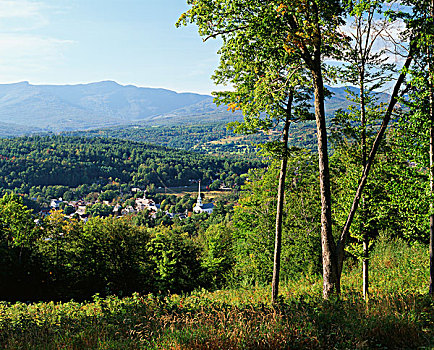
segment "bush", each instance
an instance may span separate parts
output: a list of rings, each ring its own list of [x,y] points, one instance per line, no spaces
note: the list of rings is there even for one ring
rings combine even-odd
[[[199,257],[199,249],[185,233],[180,233],[175,230],[161,226],[155,229],[155,236],[149,241],[148,250],[152,264],[155,280],[155,289],[164,293],[169,292],[186,292],[198,287],[201,273],[201,269]]]

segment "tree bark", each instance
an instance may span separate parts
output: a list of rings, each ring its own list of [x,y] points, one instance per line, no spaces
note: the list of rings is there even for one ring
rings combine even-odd
[[[428,56],[429,78],[429,102],[430,124],[430,155],[429,153],[430,161],[430,193],[432,197],[434,194],[434,90],[433,86],[434,82],[434,70],[432,62],[432,49],[430,45],[431,43],[427,42],[428,48]],[[431,200],[430,207],[430,241],[429,245],[430,265],[430,278],[429,291],[430,295],[434,298],[434,228],[434,220],[433,205]],[[431,0],[430,9],[430,16],[434,21],[434,0]]]
[[[313,51],[310,50],[302,43],[300,47],[302,57],[310,71],[312,75],[314,92],[314,105],[317,134],[319,171],[321,206],[321,238],[322,252],[323,274],[323,297],[328,300],[334,293],[339,296],[340,290],[340,280],[338,274],[338,268],[335,242],[332,234],[331,201],[330,178],[328,156],[327,135],[325,115],[324,86],[321,63],[322,63],[321,51],[322,43],[322,36],[319,15],[319,9],[317,3],[314,1],[311,9],[313,12],[315,27],[313,35]],[[295,30],[298,28],[297,21],[290,19],[290,26]]]
[[[313,77],[315,102],[314,100],[318,146],[319,168],[320,191],[321,201],[321,236],[322,252],[323,274],[323,297],[328,300],[333,293],[340,294],[340,285],[337,270],[336,248],[332,233],[331,204],[330,178],[328,157],[327,134],[325,117],[324,98],[324,88],[321,70],[321,65],[318,63],[312,71]]]
[[[363,250],[362,269],[363,291],[363,296],[365,300],[367,300],[369,291],[369,259],[368,261],[369,253],[368,249],[369,245],[369,240],[368,233],[365,226],[365,220],[366,216],[365,213],[367,202],[366,204],[364,196],[362,196],[362,207],[361,230],[362,235],[363,239]],[[362,63],[359,81],[360,89],[360,102],[361,124],[361,142],[362,164],[362,172],[366,165],[367,152],[366,129],[366,112],[364,84],[365,78],[365,73],[364,69],[365,65],[364,59],[362,57],[361,63]]]
[[[433,102],[432,87],[430,86],[430,123],[430,149],[429,153],[430,163],[430,193],[432,197],[434,194],[434,123]],[[434,220],[433,205],[431,200],[430,207],[430,213],[429,217],[430,227],[429,257],[430,264],[429,289],[429,294],[434,298],[434,242]]]
[[[430,78],[429,76],[430,84],[429,92],[430,98],[429,97],[430,109],[430,149],[429,153],[430,163],[430,193],[432,197],[434,194],[434,122],[433,99],[432,76],[430,70]],[[432,200],[431,199],[430,208],[430,213],[429,217],[430,225],[430,231],[429,254],[430,268],[429,289],[429,293],[434,299],[434,285],[433,287],[434,279],[434,217]]]
[[[272,304],[276,303],[278,298],[280,269],[281,251],[282,224],[284,199],[285,193],[285,183],[287,166],[288,156],[287,148],[288,146],[289,131],[291,116],[291,111],[293,99],[292,90],[289,94],[286,112],[285,124],[283,131],[283,137],[282,158],[279,179],[277,205],[275,238],[274,261],[273,269],[272,290]]]

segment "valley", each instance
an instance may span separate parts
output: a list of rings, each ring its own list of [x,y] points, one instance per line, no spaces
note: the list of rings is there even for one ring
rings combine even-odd
[[[434,349],[434,0],[379,1],[375,0],[287,0],[249,1],[231,0],[91,1],[21,0],[0,3],[0,349],[137,350],[305,350],[391,350]]]

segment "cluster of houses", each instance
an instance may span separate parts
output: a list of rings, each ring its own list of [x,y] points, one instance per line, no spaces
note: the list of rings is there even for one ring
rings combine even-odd
[[[116,204],[113,209],[113,216],[123,216],[137,213],[144,210],[148,210],[153,217],[155,218],[157,212],[160,211],[160,204],[156,204],[152,199],[147,199],[145,195],[143,198],[136,198],[134,206],[130,205],[124,208],[120,204]]]
[[[154,200],[146,198],[145,194],[143,198],[136,198],[134,204],[123,207],[118,203],[114,206],[112,211],[113,215],[119,217],[134,214],[142,211],[147,210],[152,217],[156,218],[157,213],[161,210],[160,204],[156,204]],[[73,201],[65,201],[61,198],[58,199],[52,199],[50,202],[50,208],[56,210],[60,209],[60,208],[64,202],[68,207],[72,207],[74,211],[68,215],[70,217],[77,216],[82,220],[86,221],[89,217],[89,213],[87,213],[86,208],[94,205],[100,201],[93,201],[91,202],[83,200]],[[200,181],[199,183],[199,192],[196,204],[193,208],[193,213],[204,213],[212,214],[214,207],[214,203],[202,203],[202,200],[200,190]],[[172,218],[178,216],[181,220],[189,216],[188,210],[184,213],[177,213],[177,214],[166,212],[165,214]],[[132,192],[137,192],[142,190],[133,187]],[[102,204],[110,205],[108,201],[103,201]]]

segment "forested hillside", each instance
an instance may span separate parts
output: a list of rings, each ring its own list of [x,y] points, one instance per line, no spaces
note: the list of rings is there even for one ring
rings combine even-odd
[[[244,181],[239,178],[250,169],[261,165],[260,161],[253,159],[224,159],[160,146],[156,146],[138,142],[106,138],[86,138],[59,136],[35,136],[0,140],[0,182],[2,191],[9,190],[36,198],[40,196],[46,200],[48,195],[62,197],[66,192],[83,185],[93,185],[94,190],[113,182],[127,191],[133,187],[139,187],[144,190],[161,187],[188,186],[200,179],[207,186],[214,180],[221,180],[231,186],[238,186]]]
[[[237,134],[232,130],[227,128],[227,123],[217,122],[212,123],[151,127],[142,125],[97,129],[85,131],[66,132],[61,134],[66,135],[92,137],[109,137],[142,142],[176,148],[194,151],[199,153],[231,156],[237,154],[246,157],[250,154],[254,157],[259,149],[258,146],[267,142],[279,140],[281,135],[277,129],[271,130],[267,133],[256,133],[248,135]],[[292,146],[297,147],[315,150],[315,127],[313,122],[297,123],[293,124],[290,130],[290,142]]]

